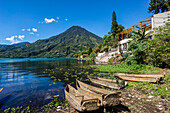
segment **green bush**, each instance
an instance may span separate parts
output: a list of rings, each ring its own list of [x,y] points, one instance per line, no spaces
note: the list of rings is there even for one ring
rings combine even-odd
[[[146,59],[146,62],[149,63],[150,63],[155,66],[165,68],[170,68],[170,62],[169,64],[170,58],[170,24],[167,24],[167,25],[163,27],[159,27],[159,28],[154,30],[155,34],[151,40],[149,40],[149,45],[151,45],[147,52],[148,56]]]
[[[90,55],[90,58],[94,58],[93,59],[98,55],[94,52],[93,51]]]

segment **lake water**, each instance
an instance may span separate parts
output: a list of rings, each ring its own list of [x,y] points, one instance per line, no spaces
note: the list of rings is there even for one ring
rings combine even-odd
[[[48,75],[48,73],[44,73],[45,70],[50,69],[58,69],[56,74],[58,77],[63,76],[60,70],[64,72],[66,70],[72,69],[76,66],[75,70],[79,70],[80,69],[76,67],[80,67],[83,65],[89,64],[85,62],[81,63],[73,59],[59,58],[18,58],[16,59],[0,59],[0,88],[3,88],[2,92],[0,92],[0,111],[10,107],[14,107],[21,106],[25,107],[29,105],[33,105],[35,107],[39,107],[50,102],[50,101],[54,99],[53,95],[58,95],[60,99],[64,98],[64,86],[65,82],[59,82],[55,81],[56,83],[54,86],[53,82],[54,82]],[[52,84],[52,86],[50,85],[48,84]]]

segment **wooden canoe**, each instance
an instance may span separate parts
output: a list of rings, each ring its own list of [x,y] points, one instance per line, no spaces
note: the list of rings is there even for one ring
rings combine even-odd
[[[119,77],[121,79],[129,81],[142,82],[150,82],[155,83],[161,80],[161,77],[154,77],[149,75],[147,76],[148,75],[142,76],[134,75],[130,74],[132,75],[126,74],[122,74],[118,73],[120,74],[115,74],[115,76]]]
[[[0,93],[3,89],[4,88],[0,88]]]
[[[82,94],[87,93],[95,98],[98,98],[100,100],[101,104],[101,106],[105,106],[105,107],[107,106],[112,107],[110,106],[115,106],[121,104],[121,103],[123,99],[121,97],[121,92],[119,91],[111,91],[103,89],[89,85],[78,80],[76,80],[76,86],[77,88]]]
[[[90,81],[95,84],[103,86],[114,89],[120,89],[126,86],[127,84],[127,82],[126,81],[111,79],[107,79],[98,77],[97,79],[92,79],[94,78],[89,77]]]
[[[99,80],[105,81],[110,83],[117,84],[118,85],[118,89],[120,89],[126,86],[127,86],[127,82],[125,81],[113,79],[104,78],[98,77],[96,78]]]
[[[132,74],[118,73],[113,74],[116,76],[122,75],[126,76],[139,77],[149,77],[158,78],[162,78],[162,80],[165,76],[165,74]]]
[[[81,112],[87,111],[91,111],[99,109],[100,105],[99,103],[99,99],[95,98],[94,98],[91,96],[87,96],[83,94],[71,86],[69,85],[67,85],[65,89],[65,97],[66,99],[72,107]]]

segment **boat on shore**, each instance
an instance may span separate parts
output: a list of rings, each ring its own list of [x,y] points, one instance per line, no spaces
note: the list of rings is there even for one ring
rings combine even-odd
[[[127,84],[127,82],[125,81],[113,79],[108,79],[99,77],[95,78],[89,77],[90,81],[95,84],[102,86],[103,86],[113,89],[120,89],[126,86]]]
[[[74,88],[70,85],[67,85],[65,89],[65,97],[66,99],[70,104],[73,108],[81,112],[87,111],[91,111],[99,109],[100,105],[99,103],[99,99],[95,98],[94,98],[91,96],[90,95],[88,96],[84,94],[83,94]]]
[[[165,74],[157,74],[159,73],[151,74],[131,74],[119,73],[115,73],[115,75],[123,75],[137,77],[149,77],[160,78],[164,78],[165,76]]]
[[[101,106],[108,107],[115,106],[121,104],[121,103],[123,99],[121,97],[121,92],[119,91],[111,91],[103,89],[89,85],[78,80],[76,80],[76,86],[78,90],[79,91],[83,94],[85,94],[85,93],[94,97],[94,98],[98,98],[100,100],[101,104]]]
[[[129,81],[142,82],[150,82],[155,83],[160,81],[160,80],[164,79],[165,75],[166,74],[132,74],[118,73],[113,74],[121,79]]]

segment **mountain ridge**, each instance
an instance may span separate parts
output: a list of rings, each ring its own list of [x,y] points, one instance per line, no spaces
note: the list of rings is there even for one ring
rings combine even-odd
[[[30,44],[29,42],[21,42],[14,44],[10,45],[4,44],[0,44],[0,48],[7,47],[8,46],[19,45]]]
[[[0,57],[41,57],[73,57],[73,55],[78,53],[89,48],[89,47],[93,47],[103,42],[103,39],[96,35],[79,26],[73,26],[71,27],[65,31],[57,35],[50,37],[46,39],[41,40],[37,40],[36,42],[30,44],[22,45],[18,45],[7,47],[1,48],[0,51]]]

